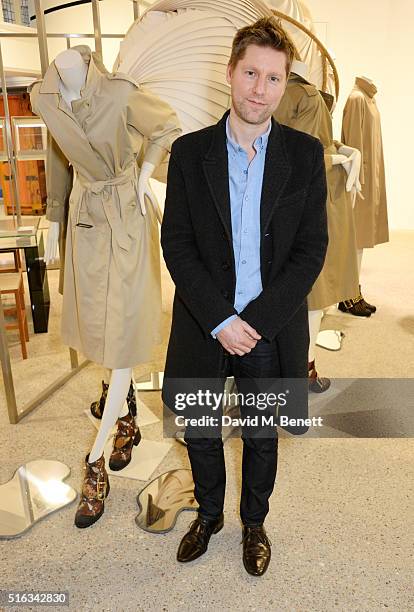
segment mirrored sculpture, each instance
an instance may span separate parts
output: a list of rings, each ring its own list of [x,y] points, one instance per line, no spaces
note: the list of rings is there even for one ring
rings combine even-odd
[[[184,510],[198,510],[198,505],[194,497],[194,485],[191,470],[187,469],[178,469],[176,470],[171,470],[161,475],[152,481],[141,490],[137,497],[137,501],[140,511],[135,519],[136,524],[144,530],[154,533],[164,533],[174,529],[178,515]]]
[[[14,538],[21,535],[41,519],[73,502],[77,496],[77,491],[63,481],[70,475],[70,468],[62,462],[51,460],[33,460],[19,467],[11,479],[0,486],[0,539]]]

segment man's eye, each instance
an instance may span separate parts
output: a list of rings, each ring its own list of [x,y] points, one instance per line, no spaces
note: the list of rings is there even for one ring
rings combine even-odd
[[[252,76],[254,75],[254,71],[246,71],[246,73],[248,76]]]
[[[280,78],[276,76],[272,76],[271,78],[270,76],[270,80],[273,82],[279,82],[280,80]]]

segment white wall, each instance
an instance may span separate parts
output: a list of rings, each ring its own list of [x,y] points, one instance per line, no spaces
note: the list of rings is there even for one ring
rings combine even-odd
[[[357,75],[363,75],[373,79],[378,89],[376,100],[381,115],[386,171],[389,219],[390,227],[394,229],[414,229],[414,203],[412,179],[414,175],[412,144],[414,140],[414,123],[411,115],[414,98],[413,68],[414,64],[414,2],[410,0],[331,0],[305,0],[316,22],[322,22],[318,29],[323,31],[323,21],[327,38],[324,42],[334,52],[340,80],[340,97],[334,113],[334,128],[336,138],[340,137],[343,107]]]

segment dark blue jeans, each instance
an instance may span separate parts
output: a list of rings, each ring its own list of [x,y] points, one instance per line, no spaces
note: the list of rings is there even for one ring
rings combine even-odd
[[[240,506],[240,514],[243,525],[258,525],[263,523],[269,509],[269,499],[274,487],[276,477],[278,441],[276,427],[266,429],[270,432],[268,437],[256,436],[245,425],[242,429],[243,450],[242,465],[242,486]],[[226,474],[222,437],[203,437],[198,430],[196,437],[194,429],[187,428],[185,438],[195,486],[195,497],[199,505],[199,513],[201,517],[211,520],[218,518],[223,511],[225,494]],[[217,387],[223,390],[226,377],[234,375],[238,393],[242,394],[257,393],[257,386],[253,379],[280,379],[280,366],[276,343],[261,339],[251,352],[241,357],[229,354],[223,350],[221,376]],[[257,414],[256,408],[240,405],[241,418]]]

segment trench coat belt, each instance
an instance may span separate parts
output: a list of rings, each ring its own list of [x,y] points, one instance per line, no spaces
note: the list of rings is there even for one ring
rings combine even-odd
[[[137,183],[138,177],[137,164],[134,162],[121,173],[114,177],[92,182],[86,181],[80,176],[77,177],[84,191],[96,195],[101,196],[102,203],[107,219],[118,245],[124,250],[129,251],[132,243],[132,239],[123,223],[118,209],[114,203],[114,189],[116,189],[121,203],[128,203],[134,198],[138,203],[138,196]]]

